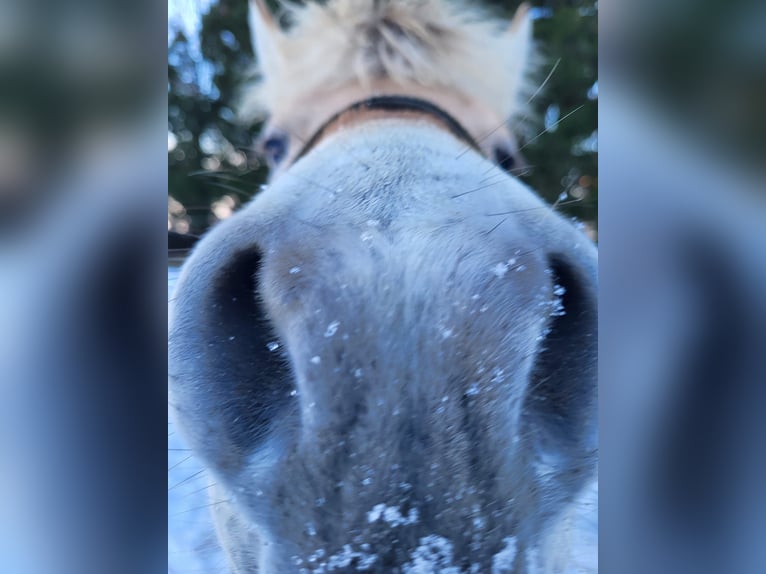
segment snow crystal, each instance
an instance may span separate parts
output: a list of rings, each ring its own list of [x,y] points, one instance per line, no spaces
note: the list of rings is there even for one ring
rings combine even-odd
[[[315,572],[320,574],[350,567],[355,560],[355,569],[359,571],[369,570],[377,560],[377,555],[358,551],[353,551],[350,545],[346,544],[339,552],[329,557],[328,561],[319,565]]]
[[[546,337],[551,333],[551,329],[549,328],[544,328],[540,335],[536,337],[536,341],[540,342],[545,340]]]
[[[389,507],[384,504],[377,504],[372,510],[367,513],[367,519],[370,524],[381,519],[393,527],[404,526],[417,523],[419,517],[417,509],[411,509],[406,517],[401,514],[398,506]]]
[[[503,278],[508,271],[509,267],[508,263],[501,262],[495,265],[491,270],[497,278]]]
[[[324,549],[321,548],[316,550],[313,554],[308,557],[308,561],[312,563],[322,559],[325,555],[326,553]]]
[[[402,573],[406,574],[460,574],[460,568],[453,565],[453,544],[447,539],[437,535],[430,535],[420,539],[420,546],[414,550],[411,556],[411,561],[403,565]]]
[[[273,352],[277,350],[280,346],[279,342],[273,341],[266,344],[267,347],[269,351]]]
[[[554,285],[553,292],[555,298],[547,304],[551,304],[552,310],[549,316],[555,317],[562,316],[566,315],[566,311],[562,299],[563,295],[566,293],[566,288],[562,286],[558,285]]]
[[[321,363],[321,359],[319,356],[315,356],[310,359],[310,362],[315,365],[319,365]]]
[[[334,336],[337,332],[338,329],[340,325],[340,321],[333,321],[328,325],[324,334],[324,337],[328,338]]]
[[[296,267],[292,267],[289,271],[290,274],[297,274],[301,272],[301,268],[298,266],[294,266]]]
[[[504,538],[505,547],[501,551],[494,555],[492,563],[492,574],[500,574],[513,572],[514,561],[516,556],[517,546],[515,537],[511,536]]]

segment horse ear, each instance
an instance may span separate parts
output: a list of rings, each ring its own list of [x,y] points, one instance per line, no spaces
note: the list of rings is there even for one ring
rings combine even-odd
[[[523,2],[518,8],[506,33],[506,37],[509,53],[513,55],[520,64],[519,68],[521,75],[518,80],[523,82],[523,75],[533,63],[533,56],[534,52],[533,41],[533,28],[530,3]]]
[[[517,9],[512,20],[509,32],[514,35],[518,35],[520,39],[530,41],[531,39],[532,26],[530,12],[530,4],[524,1]]]
[[[266,77],[280,65],[282,43],[284,35],[277,20],[270,11],[265,0],[250,0],[249,20],[252,45],[261,71]]]

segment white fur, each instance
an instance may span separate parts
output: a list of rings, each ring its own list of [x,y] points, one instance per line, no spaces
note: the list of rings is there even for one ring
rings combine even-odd
[[[291,7],[287,11],[294,25],[285,33],[273,22],[264,21],[262,13],[254,6],[250,13],[259,60],[260,80],[246,92],[241,109],[243,117],[251,119],[269,114],[281,115],[308,94],[325,93],[350,85],[365,86],[378,79],[389,79],[402,86],[415,85],[447,89],[482,102],[504,119],[522,113],[523,95],[530,92],[526,83],[526,72],[532,56],[531,24],[526,6],[521,7],[511,26],[490,16],[472,3],[447,2],[436,0],[330,0],[325,6],[311,2],[303,8]]]
[[[437,126],[421,118],[387,118],[356,123],[328,134],[243,210],[210,233],[187,262],[177,290],[178,315],[170,334],[171,400],[192,447],[210,467],[225,502],[214,507],[219,537],[236,572],[342,571],[352,564],[374,566],[385,554],[406,572],[460,573],[454,561],[474,553],[471,573],[488,565],[499,574],[526,565],[528,574],[595,571],[595,487],[571,502],[595,464],[595,445],[585,429],[570,442],[554,441],[544,420],[522,418],[522,409],[542,419],[547,413],[523,401],[550,324],[550,304],[561,299],[550,279],[552,261],[545,254],[565,254],[584,302],[572,316],[591,332],[595,331],[596,247],[529,189]],[[255,0],[251,17],[262,77],[245,100],[245,115],[271,114],[273,122],[297,130],[301,121],[337,111],[375,83],[434,98],[476,134],[493,120],[469,115],[477,109],[506,120],[519,112],[531,50],[529,13],[524,5],[508,27],[470,5],[434,0],[333,0],[288,11],[294,25],[285,33],[260,0]],[[584,362],[572,363],[565,344],[557,357],[574,368],[555,374],[576,393],[593,393],[595,349],[587,337],[576,342]],[[233,271],[253,275],[252,263],[240,258],[253,251],[262,254],[256,272],[258,302],[274,333],[252,327],[251,288],[231,279]],[[267,353],[277,335],[290,367],[288,384]],[[399,448],[408,433],[396,417],[404,417],[430,442]],[[405,478],[429,490],[415,495],[401,487]],[[260,420],[252,405],[271,403]],[[593,403],[572,406],[594,417]],[[249,404],[251,393],[274,391]],[[468,455],[480,447],[481,458]]]

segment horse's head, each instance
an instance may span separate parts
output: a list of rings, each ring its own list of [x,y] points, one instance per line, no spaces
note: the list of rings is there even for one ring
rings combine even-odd
[[[373,94],[407,94],[432,102],[460,120],[480,143],[486,156],[501,160],[506,170],[518,162],[514,137],[508,125],[510,119],[520,120],[525,114],[526,101],[531,93],[527,66],[533,58],[529,12],[527,4],[521,6],[510,24],[500,24],[477,14],[475,7],[458,11],[441,1],[337,0],[325,7],[311,3],[301,11],[288,13],[293,24],[286,34],[261,2],[254,2],[251,12],[252,43],[257,48],[260,70],[260,81],[244,94],[241,113],[247,119],[269,117],[259,139],[262,152],[271,164],[273,177],[294,159],[305,142],[327,118],[349,105]]]
[[[507,30],[433,0],[405,2],[337,0],[303,9],[290,33],[283,33],[258,1],[253,24],[264,75],[256,100],[273,110],[269,130],[282,129],[288,145],[269,143],[280,176],[243,211],[211,231],[187,263],[178,286],[170,340],[171,400],[179,424],[216,479],[219,498],[214,506],[220,538],[237,572],[533,572],[552,524],[594,470],[596,455],[596,253],[589,240],[495,163],[484,135],[514,112],[527,50],[529,24],[524,8]]]

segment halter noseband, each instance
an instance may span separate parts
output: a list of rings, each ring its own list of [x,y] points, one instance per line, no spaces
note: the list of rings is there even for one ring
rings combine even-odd
[[[293,161],[297,161],[315,147],[327,132],[342,116],[358,111],[411,112],[418,113],[429,116],[435,119],[456,137],[464,142],[479,153],[483,153],[477,142],[455,118],[447,112],[429,101],[414,97],[397,95],[384,95],[371,97],[354,103],[330,117],[308,140]]]

